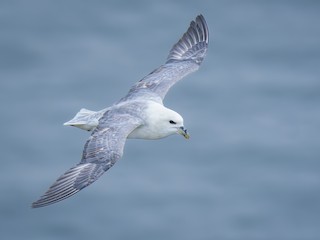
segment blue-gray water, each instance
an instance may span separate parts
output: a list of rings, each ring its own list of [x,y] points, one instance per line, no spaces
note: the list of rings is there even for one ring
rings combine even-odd
[[[78,239],[113,239],[256,240],[262,239],[283,240],[300,239],[307,240],[320,239],[320,27],[320,1],[314,1],[146,1],[7,1],[0,2],[0,106],[1,110],[0,227],[0,239]],[[188,141],[179,136],[174,136],[158,141],[131,140],[127,142],[124,157],[98,181],[72,198],[46,208],[31,209],[30,204],[42,194],[57,177],[80,160],[83,146],[89,133],[61,125],[83,107],[98,111],[124,96],[131,85],[165,61],[169,49],[187,28],[190,22],[199,12],[205,16],[210,29],[210,43],[208,55],[199,71],[172,88],[165,101],[166,105],[182,114],[192,138]]]

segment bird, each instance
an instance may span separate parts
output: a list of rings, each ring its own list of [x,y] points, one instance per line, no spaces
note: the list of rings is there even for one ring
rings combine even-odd
[[[205,18],[200,13],[190,24],[187,30],[178,41],[172,47],[165,63],[137,82],[130,88],[128,93],[122,98],[109,107],[97,112],[85,109],[81,109],[72,120],[68,121],[64,125],[77,127],[84,130],[91,131],[91,135],[84,145],[81,161],[61,175],[38,200],[32,203],[32,208],[37,208],[47,206],[69,198],[94,182],[104,174],[109,169],[122,157],[126,139],[160,139],[175,134],[179,134],[189,140],[189,135],[184,125],[183,119],[181,115],[173,110],[168,108],[163,105],[163,101],[167,93],[172,86],[187,75],[198,70],[206,55],[209,42],[209,30]]]

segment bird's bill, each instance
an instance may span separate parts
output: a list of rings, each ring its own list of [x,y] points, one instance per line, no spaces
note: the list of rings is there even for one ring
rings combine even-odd
[[[185,127],[180,127],[178,130],[178,134],[182,135],[184,138],[189,139],[190,137],[191,136],[187,133],[187,129],[183,128]]]

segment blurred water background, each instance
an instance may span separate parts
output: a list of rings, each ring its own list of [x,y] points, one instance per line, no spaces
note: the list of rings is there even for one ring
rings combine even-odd
[[[48,1],[29,1],[1,0],[0,5],[0,106],[1,110],[0,227],[0,239],[78,239],[139,239],[230,240],[237,239],[307,240],[320,239],[320,15],[320,1],[250,1],[168,1]],[[165,61],[169,50],[199,13],[204,14],[210,29],[210,43],[208,55],[199,71],[190,76],[171,89],[165,100],[166,105],[182,114],[192,138],[187,142],[180,136],[174,136],[158,141],[128,140],[124,157],[96,183],[68,200],[42,209],[31,209],[30,204],[39,197],[60,174],[80,161],[82,150],[89,133],[73,128],[61,126],[63,122],[70,120],[81,107],[99,110],[111,104],[127,93],[129,87]]]

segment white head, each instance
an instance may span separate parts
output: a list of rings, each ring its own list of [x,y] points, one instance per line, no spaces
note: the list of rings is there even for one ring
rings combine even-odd
[[[166,108],[164,108],[161,115],[159,119],[159,123],[158,123],[164,133],[166,133],[166,137],[167,136],[174,134],[179,134],[183,136],[187,139],[189,139],[189,134],[188,136],[187,131],[184,127],[183,119],[181,115],[174,111],[170,109]]]
[[[147,111],[147,115],[146,124],[143,130],[148,132],[148,139],[156,139],[166,137],[173,134],[180,134],[187,139],[189,138],[187,131],[184,127],[183,123],[183,119],[180,114],[172,110],[167,108],[160,104],[152,104]]]

